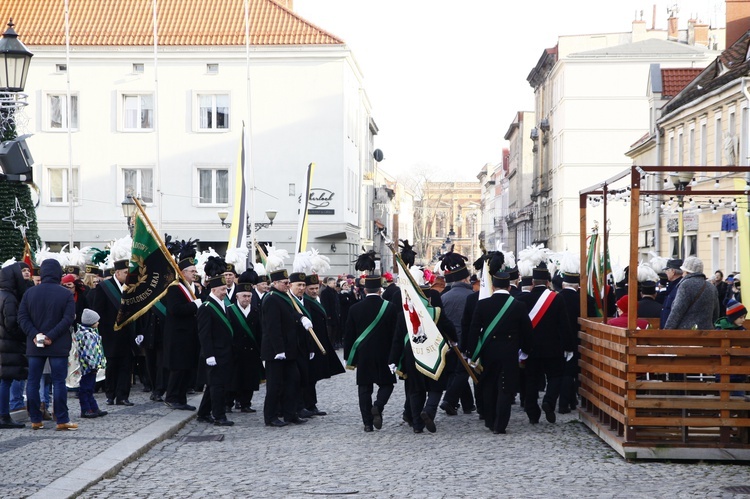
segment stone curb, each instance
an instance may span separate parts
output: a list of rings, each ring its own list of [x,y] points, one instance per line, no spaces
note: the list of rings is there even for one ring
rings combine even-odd
[[[173,410],[165,416],[121,440],[71,471],[64,476],[55,480],[29,497],[35,499],[66,498],[76,497],[88,488],[103,479],[115,476],[121,468],[140,457],[158,443],[174,435],[192,419],[196,416],[196,412],[190,411]],[[197,407],[203,395],[198,395],[187,402]]]

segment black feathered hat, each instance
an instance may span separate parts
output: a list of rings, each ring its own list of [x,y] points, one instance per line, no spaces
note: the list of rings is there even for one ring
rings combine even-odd
[[[373,272],[376,267],[375,263],[376,257],[376,252],[373,250],[369,250],[360,255],[355,262],[355,269],[358,271],[362,271]]]
[[[399,248],[401,248],[400,256],[402,260],[407,267],[408,268],[414,266],[416,254],[413,250],[413,246],[409,244],[409,240],[400,240]]]
[[[490,275],[493,276],[502,271],[505,263],[505,255],[500,251],[492,251],[488,253],[489,259],[488,265]]]
[[[206,261],[204,267],[204,273],[207,277],[211,277],[221,275],[227,271],[226,263],[222,257],[214,256],[209,256]]]
[[[440,267],[443,270],[446,282],[456,282],[470,277],[470,273],[466,267],[467,257],[453,251],[455,245],[452,245],[449,251],[440,257],[441,262]]]
[[[258,280],[258,274],[252,269],[248,269],[240,275],[238,279],[238,283],[242,283],[257,284]]]
[[[175,243],[177,251],[172,253],[178,255],[178,266],[181,271],[196,264],[196,252],[198,240],[189,239],[187,242],[183,240]]]

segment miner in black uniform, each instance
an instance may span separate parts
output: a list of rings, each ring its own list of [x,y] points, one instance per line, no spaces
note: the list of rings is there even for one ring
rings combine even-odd
[[[530,351],[532,328],[526,307],[523,303],[513,298],[509,293],[510,277],[508,273],[499,273],[492,276],[493,295],[477,303],[468,334],[467,348],[472,354],[472,362],[480,361],[483,368],[480,385],[483,392],[484,416],[485,426],[497,434],[505,434],[510,417],[512,403],[519,388],[519,357],[528,355]]]
[[[653,281],[644,281],[640,283],[641,298],[638,302],[637,314],[638,318],[661,318],[662,304],[656,300],[656,283]]]
[[[261,303],[261,320],[263,335],[261,343],[261,358],[265,361],[266,375],[266,394],[264,406],[264,421],[267,426],[278,427],[285,426],[289,423],[300,424],[308,422],[297,415],[297,403],[300,398],[300,375],[297,360],[300,355],[309,355],[309,353],[300,351],[298,330],[301,324],[305,329],[312,327],[312,322],[295,310],[288,294],[290,279],[286,270],[280,269],[270,273],[271,287]],[[283,413],[284,421],[278,419],[278,413]]]
[[[235,423],[226,419],[225,390],[231,380],[232,348],[232,343],[234,332],[227,316],[227,308],[223,302],[226,295],[226,280],[222,274],[209,279],[207,283],[209,295],[198,310],[197,314],[198,332],[201,349],[201,358],[205,359],[205,363],[207,367],[207,384],[198,410],[197,421],[212,423],[217,426],[231,426]]]
[[[327,415],[317,407],[317,394],[315,386],[318,381],[329,378],[334,375],[344,373],[345,370],[339,359],[327,334],[327,312],[318,299],[318,294],[320,287],[319,277],[315,274],[310,274],[305,276],[305,295],[303,301],[303,305],[310,315],[314,331],[321,332],[317,335],[326,352],[325,356],[316,350],[313,357],[309,363],[308,382],[307,386],[303,386],[303,400],[305,409],[313,416]]]
[[[359,404],[365,432],[373,432],[373,427],[380,429],[382,425],[382,412],[393,391],[396,380],[395,376],[388,368],[388,358],[399,314],[399,306],[380,298],[381,290],[381,277],[376,274],[365,279],[365,298],[351,306],[344,330],[344,357],[347,361],[347,368],[356,368]],[[374,404],[372,398],[374,384],[378,384],[378,389]]]
[[[571,361],[576,346],[574,334],[571,330],[567,312],[563,298],[557,293],[548,289],[550,274],[546,267],[540,266],[533,270],[532,279],[533,287],[529,294],[517,297],[526,303],[533,328],[532,347],[525,365],[525,387],[524,408],[531,423],[537,424],[543,410],[547,421],[553,424],[556,420],[555,407],[560,393],[565,361]],[[541,411],[538,404],[538,386],[545,375],[548,380]]]
[[[131,383],[135,334],[135,323],[131,323],[118,331],[113,330],[120,306],[122,293],[128,272],[129,260],[119,260],[114,263],[115,272],[114,277],[99,284],[95,289],[92,307],[100,316],[99,327],[99,332],[102,338],[102,344],[107,361],[105,388],[108,406],[113,404],[130,406],[134,405],[129,399]]]
[[[199,343],[196,318],[197,311],[203,302],[195,297],[194,277],[197,273],[195,262],[195,249],[189,244],[179,252],[178,267],[181,273],[180,283],[169,287],[165,297],[161,300],[167,310],[163,332],[164,348],[164,367],[170,371],[164,401],[169,408],[184,410],[195,410],[194,406],[187,404],[187,393],[192,370],[196,369],[199,355]]]
[[[232,348],[232,380],[230,386],[232,396],[227,398],[229,406],[232,399],[236,400],[241,413],[253,413],[257,411],[251,407],[253,393],[259,389],[261,380],[265,379],[264,369],[260,356],[261,337],[260,332],[260,314],[259,307],[252,307],[252,298],[254,293],[252,280],[257,280],[257,275],[252,271],[246,271],[240,276],[239,281],[236,285],[236,304],[229,307],[227,313],[234,332]]]
[[[236,303],[236,292],[237,288],[236,284],[237,278],[237,273],[234,264],[228,263],[225,262],[225,270],[223,274],[227,283],[227,293],[225,299],[225,304],[229,303],[233,304]]]
[[[562,272],[562,290],[559,294],[563,299],[566,307],[567,315],[570,325],[570,330],[574,334],[576,347],[573,351],[573,359],[564,363],[563,375],[558,407],[558,412],[562,414],[569,413],[577,407],[577,378],[580,370],[578,363],[580,356],[577,346],[580,342],[578,338],[579,325],[577,320],[581,317],[580,308],[580,274],[573,272]],[[593,297],[587,295],[587,317],[596,317],[596,304]]]

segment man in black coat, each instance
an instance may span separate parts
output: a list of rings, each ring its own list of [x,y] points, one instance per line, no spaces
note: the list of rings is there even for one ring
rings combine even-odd
[[[667,320],[671,311],[672,304],[676,296],[678,288],[683,278],[683,272],[680,267],[684,264],[682,259],[671,259],[667,261],[667,266],[662,270],[666,273],[668,281],[666,290],[664,296],[663,305],[660,318],[660,329],[664,329]]]
[[[562,289],[559,294],[564,300],[571,331],[574,335],[576,348],[573,352],[573,358],[569,361],[565,362],[564,366],[558,410],[562,414],[569,413],[577,407],[577,379],[580,369],[578,365],[580,354],[577,347],[580,343],[578,336],[579,327],[578,320],[581,316],[580,309],[580,277],[579,273],[564,272],[562,276]],[[587,317],[596,317],[596,304],[593,297],[587,295]]]
[[[253,307],[252,300],[254,293],[252,282],[243,282],[241,277],[241,281],[236,284],[236,305],[228,307],[227,312],[234,331],[232,350],[232,371],[231,394],[237,402],[241,413],[255,413],[256,409],[251,408],[253,393],[259,389],[261,380],[265,379],[264,368],[260,356],[261,337],[260,332],[260,307]],[[226,398],[229,406],[230,398]]]
[[[203,302],[195,297],[194,277],[197,273],[193,254],[181,255],[178,264],[182,279],[178,284],[169,287],[163,300],[167,313],[163,330],[164,349],[163,353],[164,367],[169,370],[169,377],[164,401],[168,407],[181,410],[195,410],[194,406],[187,404],[187,393],[192,370],[196,369],[197,365],[199,349],[199,343],[196,318],[197,311]]]
[[[641,295],[642,297],[638,302],[637,314],[638,318],[661,318],[662,304],[656,301],[656,283],[652,281],[645,281],[640,284]]]
[[[345,371],[328,336],[324,333],[327,329],[328,312],[318,300],[318,292],[320,288],[319,278],[315,273],[305,276],[305,294],[302,304],[313,324],[314,331],[319,332],[317,335],[326,352],[325,356],[316,349],[313,357],[309,362],[308,383],[303,388],[303,397],[304,407],[312,416],[327,415],[317,407],[317,394],[315,386],[318,381],[329,378],[335,375],[344,373]]]
[[[350,308],[344,331],[344,357],[347,361],[348,368],[357,370],[357,378],[359,405],[365,432],[372,432],[374,427],[380,429],[382,425],[382,413],[393,391],[396,380],[395,375],[389,371],[388,360],[400,307],[381,298],[381,276],[370,276],[365,279],[365,298]],[[374,384],[379,385],[374,404],[372,398]]]
[[[297,415],[297,403],[300,398],[300,375],[297,360],[300,355],[309,355],[309,351],[300,351],[300,325],[305,331],[313,325],[309,319],[296,311],[288,294],[290,279],[286,270],[282,269],[270,273],[271,287],[261,303],[261,320],[263,335],[261,346],[261,358],[266,362],[266,394],[264,406],[264,421],[267,426],[276,427],[286,426],[288,423],[301,424],[308,421]],[[278,419],[278,413],[283,413],[284,421]]]
[[[24,293],[28,287],[25,281],[20,263],[15,263],[0,269],[0,428],[23,428],[25,424],[16,422],[10,417],[10,389],[14,380],[25,380],[28,375],[27,361],[24,354],[26,349],[26,338],[18,323],[18,307]]]
[[[497,434],[505,434],[510,417],[512,403],[519,388],[519,349],[525,356],[530,352],[532,328],[526,307],[522,302],[513,298],[509,293],[510,277],[508,273],[499,273],[492,276],[493,295],[488,298],[478,301],[474,311],[470,329],[464,334],[468,335],[466,346],[474,363],[480,360],[483,367],[480,384],[483,394],[485,426]]]
[[[576,348],[574,335],[570,328],[570,323],[563,298],[557,293],[548,289],[550,274],[545,267],[533,269],[532,281],[533,285],[531,292],[525,295],[522,293],[516,298],[526,303],[533,328],[532,344],[525,370],[525,387],[524,408],[531,423],[538,424],[542,409],[548,422],[552,423],[556,422],[555,407],[560,393],[565,361],[570,361]],[[538,403],[538,389],[540,382],[546,376],[547,386],[540,411]]]
[[[232,343],[234,332],[227,316],[227,310],[224,301],[226,294],[226,281],[224,276],[220,275],[209,279],[207,286],[209,290],[209,296],[202,304],[197,313],[198,332],[201,348],[201,358],[205,358],[205,362],[207,366],[207,386],[204,392],[197,414],[197,421],[212,423],[217,426],[231,426],[235,423],[226,419],[226,388],[231,381],[232,367]]]
[[[342,338],[340,316],[341,311],[338,293],[336,290],[336,277],[330,277],[325,280],[325,285],[321,285],[319,293],[320,302],[326,313],[325,320],[326,318],[327,333],[330,341],[336,349],[341,346]]]
[[[135,323],[130,324],[115,332],[114,327],[120,307],[122,293],[128,272],[129,260],[119,260],[114,263],[115,272],[113,278],[102,281],[95,289],[91,306],[100,316],[98,331],[101,336],[104,353],[107,360],[105,386],[107,405],[115,404],[129,406],[135,405],[129,399],[132,379],[133,357],[133,352],[135,336]]]

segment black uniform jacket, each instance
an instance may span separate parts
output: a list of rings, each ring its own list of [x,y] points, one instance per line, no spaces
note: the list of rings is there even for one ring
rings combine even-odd
[[[261,352],[261,358],[266,361],[273,360],[277,354],[284,353],[287,360],[297,359],[301,354],[308,355],[307,351],[303,352],[298,338],[299,334],[301,316],[293,307],[290,297],[284,293],[271,288],[267,294],[263,297],[261,305],[261,327],[262,331]]]
[[[576,351],[576,336],[571,327],[564,300],[557,292],[550,305],[533,330],[531,351],[527,353],[532,357],[539,358],[563,358],[565,350],[571,352]],[[527,294],[522,294],[515,298],[526,303],[527,307],[527,313],[531,311],[543,293],[547,288],[543,286],[536,286]]]
[[[201,349],[201,359],[215,357],[217,369],[210,370],[209,382],[213,383],[228,384],[230,380],[232,357],[232,341],[234,333],[226,313],[214,299],[210,297],[198,308],[197,317],[198,333]]]
[[[314,347],[315,357],[310,361],[309,370],[309,374],[312,380],[317,381],[321,379],[329,378],[334,375],[344,373],[345,370],[339,359],[327,333],[327,312],[321,303],[305,295],[304,300],[304,306],[313,324],[313,330],[326,351],[326,355],[321,354],[317,346]]]
[[[104,281],[97,286],[94,291],[92,308],[99,314],[100,318],[98,330],[101,336],[105,356],[109,358],[127,357],[132,354],[135,336],[135,324],[131,323],[118,331],[113,330],[119,309],[121,293],[113,277],[112,279]]]
[[[520,301],[514,298],[502,317],[493,328],[483,344],[480,354],[483,366],[500,361],[506,368],[518,364],[518,349],[528,354],[531,348],[532,334],[532,328],[526,306]],[[501,293],[495,293],[489,297],[478,301],[475,308],[470,326],[466,345],[469,352],[473,355],[480,339],[512,295]]]
[[[198,308],[181,283],[169,287],[166,296],[161,300],[167,311],[163,333],[164,349],[163,353],[164,367],[171,370],[185,370],[195,368],[197,364],[199,351],[199,343],[196,316]]]
[[[359,345],[352,360],[352,365],[357,367],[357,385],[396,383],[396,377],[390,373],[388,366],[389,355],[399,313],[399,306],[390,302],[384,302],[388,304],[384,313],[377,325]],[[345,326],[344,341],[344,359],[348,360],[350,352],[355,342],[364,331],[373,321],[378,314],[384,301],[378,295],[369,295],[361,301],[351,306]]]

